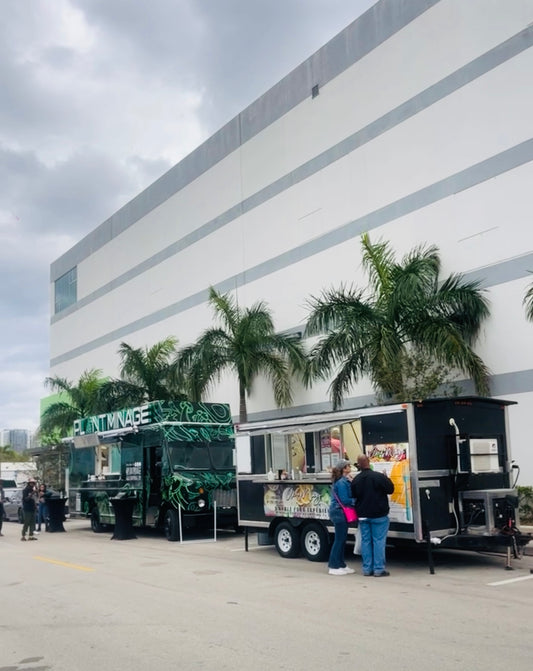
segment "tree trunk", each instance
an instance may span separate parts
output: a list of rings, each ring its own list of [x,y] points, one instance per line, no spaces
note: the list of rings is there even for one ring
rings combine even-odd
[[[239,420],[241,424],[247,422],[247,415],[246,396],[246,392],[244,386],[240,384],[239,387]]]

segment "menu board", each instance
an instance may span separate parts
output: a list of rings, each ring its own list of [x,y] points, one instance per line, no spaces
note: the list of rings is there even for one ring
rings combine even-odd
[[[372,469],[386,474],[394,482],[394,493],[389,496],[390,508],[389,519],[394,522],[409,523],[413,522],[409,462],[408,443],[387,443],[387,444],[366,445],[366,453],[370,460]]]

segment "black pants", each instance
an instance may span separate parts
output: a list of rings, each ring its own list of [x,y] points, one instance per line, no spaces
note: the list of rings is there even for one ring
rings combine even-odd
[[[29,531],[29,536],[32,537],[34,536],[35,522],[35,516],[36,518],[35,510],[29,511],[24,510],[24,521],[22,531],[22,537],[25,537],[26,531],[30,530]]]

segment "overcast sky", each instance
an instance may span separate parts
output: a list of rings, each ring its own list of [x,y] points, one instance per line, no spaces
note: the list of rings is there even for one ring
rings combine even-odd
[[[370,7],[376,0],[2,0],[0,30],[0,237],[2,327],[0,345],[0,428],[36,428],[39,420],[39,399],[48,393],[42,385],[49,367],[49,264],[136,195]]]

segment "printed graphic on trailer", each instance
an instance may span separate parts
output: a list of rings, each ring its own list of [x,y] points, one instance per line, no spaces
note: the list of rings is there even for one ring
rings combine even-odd
[[[264,484],[264,516],[278,517],[276,516],[306,518],[329,519],[328,513],[330,502],[330,486],[313,484]]]
[[[394,482],[394,493],[389,497],[390,503],[390,511],[389,516],[391,521],[403,523],[409,523],[413,522],[408,447],[408,443],[391,443],[387,444],[366,445],[366,453],[370,460],[373,470],[385,473]]]

